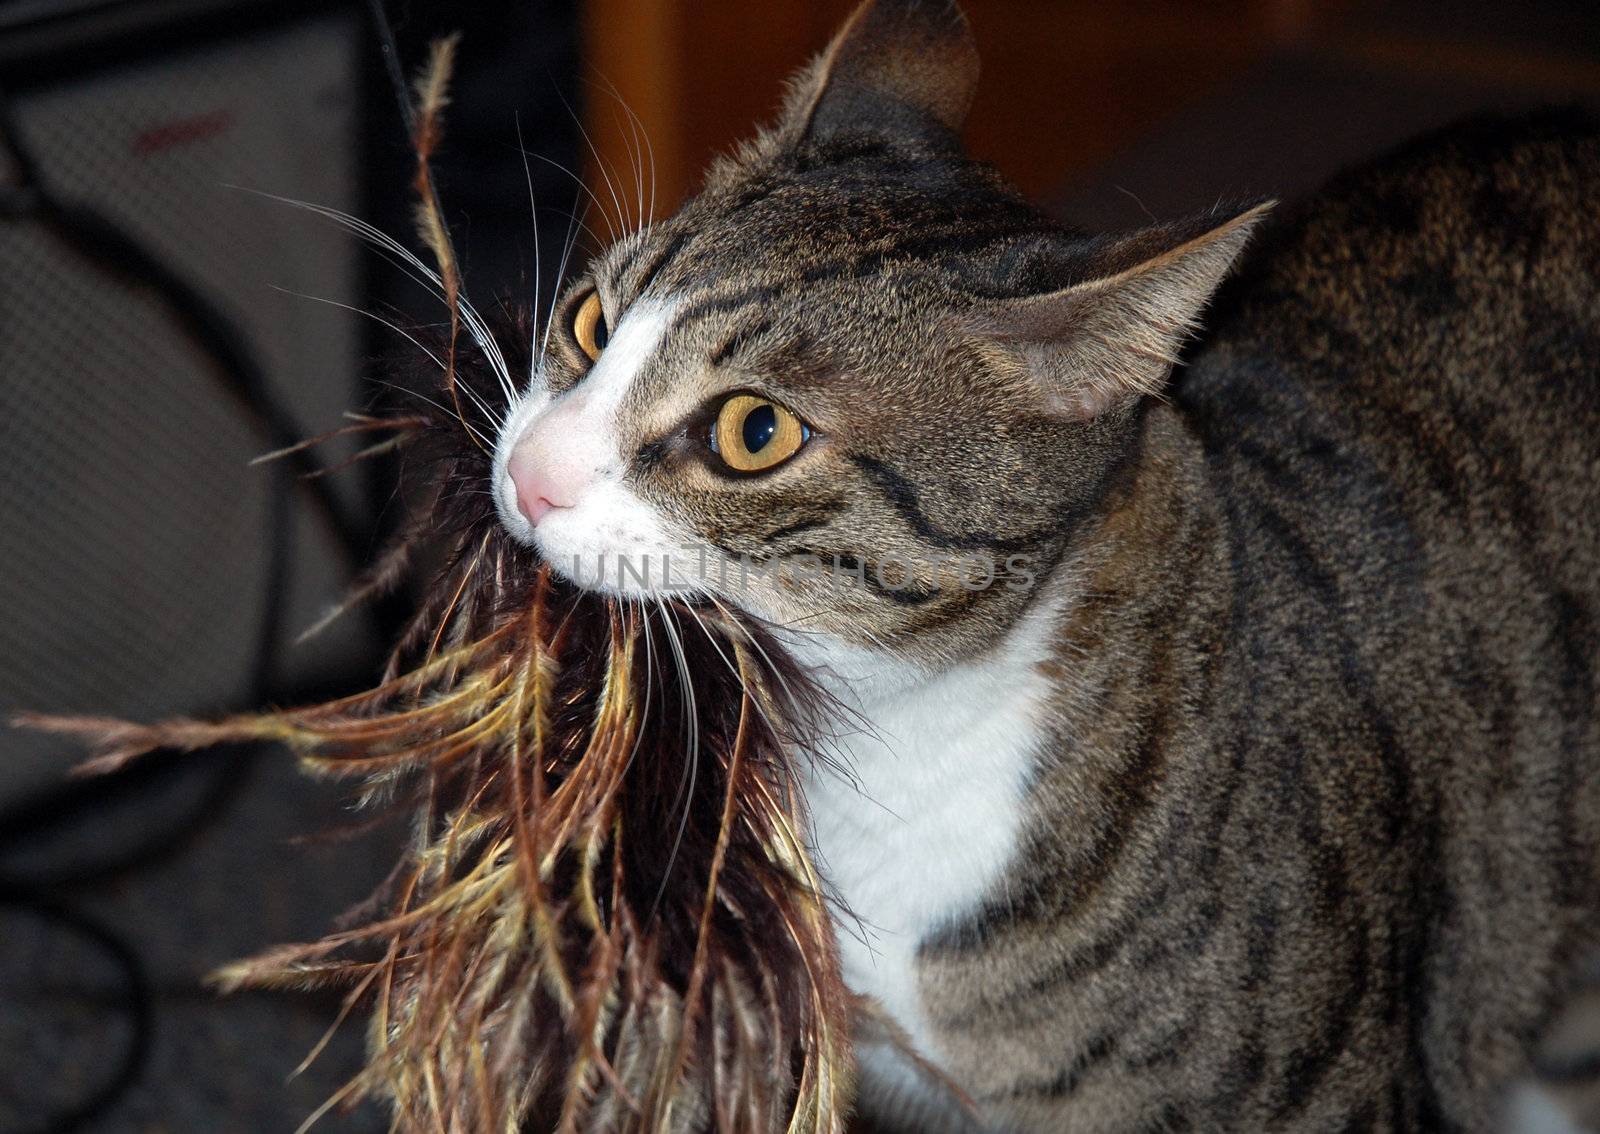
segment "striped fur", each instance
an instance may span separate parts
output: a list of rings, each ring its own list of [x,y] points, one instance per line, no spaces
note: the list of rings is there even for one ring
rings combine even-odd
[[[1483,122],[1436,137],[1336,185],[1284,228],[1226,300],[1167,404],[1147,407],[1133,473],[1068,553],[1093,571],[1086,592],[1062,605],[1063,692],[1034,792],[1034,833],[1011,878],[1011,895],[924,948],[925,983],[946,1050],[979,1100],[1022,1129],[1497,1129],[1505,1088],[1530,1073],[1530,1045],[1564,1003],[1577,964],[1600,937],[1600,739],[1595,718],[1600,590],[1600,231],[1581,191],[1600,177],[1600,136],[1588,121],[1555,115],[1521,124]]]
[[[606,493],[703,542],[697,589],[774,620],[862,718],[838,746],[857,778],[813,784],[813,838],[839,898],[841,940],[866,926],[897,935],[889,947],[845,946],[857,991],[876,998],[934,1071],[863,1046],[864,1106],[886,1130],[1499,1130],[1524,1103],[1600,1119],[1600,1039],[1582,1028],[1584,962],[1600,953],[1600,412],[1600,127],[1578,113],[1467,123],[1345,177],[1290,215],[1222,213],[1119,237],[1087,237],[1044,218],[955,140],[977,70],[963,17],[948,3],[878,0],[799,78],[780,121],[720,164],[680,214],[603,252],[555,318],[597,286],[614,326],[641,300],[671,320],[604,417]],[[762,476],[730,475],[705,446],[718,399],[745,389],[781,401],[810,423],[814,438],[793,460]],[[1043,694],[974,757],[963,755],[963,713],[940,689],[983,695],[1023,627],[1037,628]],[[517,429],[580,391],[588,365],[560,326]],[[817,557],[856,574],[857,586],[826,578],[727,572]],[[1001,566],[993,585],[972,590],[926,561],[966,555]],[[1175,374],[1168,371],[1203,314],[1205,330]],[[947,838],[919,819],[948,810]],[[1535,1105],[1522,1092],[1541,1077],[1551,1089]]]

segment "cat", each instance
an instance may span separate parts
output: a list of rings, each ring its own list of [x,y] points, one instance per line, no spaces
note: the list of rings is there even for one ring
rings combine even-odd
[[[1045,217],[958,141],[979,69],[965,15],[934,0],[868,0],[792,86],[777,121],[714,167],[682,210],[605,248],[558,300],[541,360],[496,438],[491,492],[508,533],[583,585],[643,599],[671,593],[764,617],[850,711],[807,779],[809,838],[833,900],[847,983],[862,999],[859,1110],[881,1130],[1496,1130],[1541,1066],[1576,1098],[1596,1049],[1550,1048],[1600,942],[1600,222],[1588,196],[1600,181],[1600,127],[1576,112],[1480,121],[1440,133],[1338,181],[1294,212],[1258,204],[1114,236],[1086,236]]]

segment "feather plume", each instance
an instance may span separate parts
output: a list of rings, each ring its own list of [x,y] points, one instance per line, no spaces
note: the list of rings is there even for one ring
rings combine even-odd
[[[374,689],[330,703],[226,718],[141,725],[107,719],[23,717],[17,723],[83,737],[93,749],[85,771],[107,771],[156,748],[198,749],[230,741],[272,741],[289,747],[310,774],[353,782],[369,805],[408,808],[414,831],[401,867],[355,922],[312,943],[275,948],[217,973],[220,988],[345,986],[344,1014],[368,1010],[369,1063],[323,1110],[373,1097],[387,1099],[401,1132],[598,1131],[838,1134],[853,1093],[852,998],[842,983],[829,911],[805,845],[799,761],[820,750],[833,708],[762,623],[735,612],[675,602],[630,603],[576,590],[504,534],[482,489],[490,463],[456,393],[466,383],[475,401],[494,397],[496,382],[471,311],[477,353],[457,352],[463,297],[431,170],[456,41],[438,43],[416,89],[415,130],[420,233],[435,257],[451,319],[445,380],[454,414],[413,414],[387,422],[409,440],[408,457],[434,461],[437,492],[356,588],[357,598],[394,586],[422,540],[439,538],[450,548]],[[533,336],[524,319],[497,346],[526,366]],[[346,432],[384,428],[382,419],[362,418]]]
[[[803,841],[795,759],[819,705],[794,702],[805,675],[777,670],[782,649],[759,624],[704,609],[638,607],[576,591],[495,537],[464,544],[434,589],[458,596],[437,614],[439,634],[400,672],[368,692],[326,704],[205,722],[178,721],[148,726],[91,718],[27,718],[20,723],[86,738],[95,749],[88,770],[107,771],[158,747],[191,749],[248,739],[286,744],[313,775],[358,781],[371,799],[399,798],[416,816],[407,862],[372,919],[311,944],[276,948],[218,973],[220,987],[348,985],[350,1004],[371,1003],[370,1064],[340,1098],[388,1097],[403,1131],[516,1130],[539,1114],[556,1130],[840,1131],[849,1104],[851,1002],[840,981],[831,922]],[[687,665],[672,676],[648,651],[679,618],[704,629],[683,637]],[[697,718],[685,719],[671,682],[691,684]]]

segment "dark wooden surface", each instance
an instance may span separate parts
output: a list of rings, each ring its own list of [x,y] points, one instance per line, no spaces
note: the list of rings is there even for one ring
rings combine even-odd
[[[1031,194],[1043,194],[1104,160],[1174,110],[1202,99],[1265,55],[1312,36],[1354,5],[1352,0],[1140,0],[1118,5],[1085,0],[967,0],[966,6],[983,57],[984,76],[967,134],[974,153],[997,164]],[[695,0],[586,0],[583,31],[588,70],[585,122],[600,159],[629,194],[634,192],[635,131],[614,94],[625,100],[649,135],[655,165],[656,212],[662,215],[691,190],[708,159],[745,136],[778,105],[784,78],[824,45],[854,5],[852,0]],[[590,182],[610,209],[611,196],[591,158]]]

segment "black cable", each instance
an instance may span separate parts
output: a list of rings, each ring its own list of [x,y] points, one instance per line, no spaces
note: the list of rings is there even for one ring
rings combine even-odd
[[[154,1000],[146,970],[136,951],[123,938],[98,921],[67,906],[41,889],[0,884],[0,905],[22,908],[47,921],[54,922],[99,947],[122,970],[124,1007],[130,1023],[130,1037],[113,1074],[86,1099],[44,1118],[41,1124],[11,1134],[70,1134],[84,1129],[106,1112],[138,1079],[148,1056],[154,1032]]]

